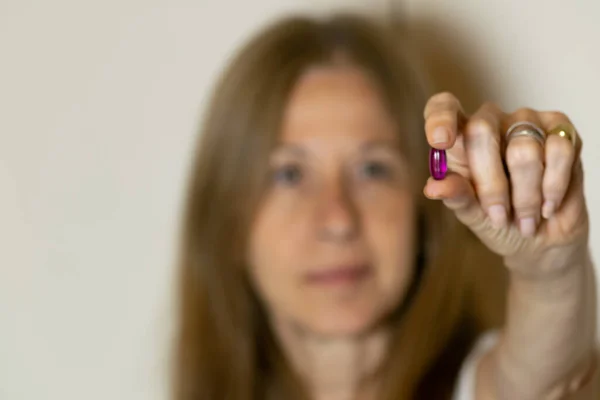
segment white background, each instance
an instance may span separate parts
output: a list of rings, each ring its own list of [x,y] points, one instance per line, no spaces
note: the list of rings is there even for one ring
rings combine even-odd
[[[386,0],[334,0],[172,1],[162,0],[48,1],[0,0],[0,400],[93,399],[161,400],[167,398],[166,364],[172,323],[171,282],[177,220],[193,142],[211,84],[233,50],[268,19],[293,10],[327,11],[341,5],[376,13],[385,10]],[[593,0],[551,1],[395,0],[432,59],[451,57],[455,62],[440,62],[433,67],[447,87],[465,93],[471,103],[487,97],[510,109],[525,105],[543,109],[561,109],[570,115],[584,137],[587,195],[592,218],[592,248],[596,259],[600,259],[600,189],[595,174],[600,173],[600,158],[593,152],[600,147],[597,121],[600,110],[600,3]]]

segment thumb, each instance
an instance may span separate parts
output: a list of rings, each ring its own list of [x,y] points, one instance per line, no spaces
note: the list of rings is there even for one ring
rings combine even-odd
[[[445,206],[454,212],[458,220],[472,230],[478,236],[491,228],[491,224],[476,197],[474,189],[468,179],[457,173],[450,173],[442,180],[436,180],[429,178],[423,192],[428,198],[442,200]]]

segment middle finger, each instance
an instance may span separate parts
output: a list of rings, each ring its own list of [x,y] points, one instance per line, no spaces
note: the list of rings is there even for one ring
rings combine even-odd
[[[542,193],[542,180],[544,169],[544,156],[543,147],[535,138],[527,136],[520,136],[510,139],[506,137],[507,142],[505,158],[510,178],[513,212],[521,232],[525,236],[533,236],[537,230],[537,226],[540,220],[540,212],[543,198]],[[537,112],[533,110],[524,108],[517,111],[508,117],[506,122],[508,127],[517,122],[528,122],[541,127]]]

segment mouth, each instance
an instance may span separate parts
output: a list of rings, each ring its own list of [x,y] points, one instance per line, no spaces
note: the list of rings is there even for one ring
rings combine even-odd
[[[341,265],[310,272],[305,275],[306,282],[311,285],[322,286],[351,285],[358,283],[368,277],[372,272],[372,268],[367,264],[355,264],[353,265]]]

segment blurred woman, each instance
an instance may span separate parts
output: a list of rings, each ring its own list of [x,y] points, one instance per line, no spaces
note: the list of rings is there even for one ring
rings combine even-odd
[[[458,98],[446,92],[430,96],[400,41],[387,26],[358,16],[338,15],[327,20],[291,16],[271,25],[246,44],[221,76],[208,110],[191,176],[182,232],[179,327],[174,386],[176,400],[332,399],[391,400],[415,398],[436,399],[597,399],[600,395],[595,365],[595,288],[588,246],[588,216],[582,187],[581,142],[565,114],[522,109],[508,113],[489,102],[470,115],[464,114]],[[472,270],[489,267],[469,263],[473,237],[502,258],[508,273],[506,323],[498,330],[479,324],[465,305]],[[427,156],[430,147],[446,151],[449,173],[442,179],[429,178]]]

